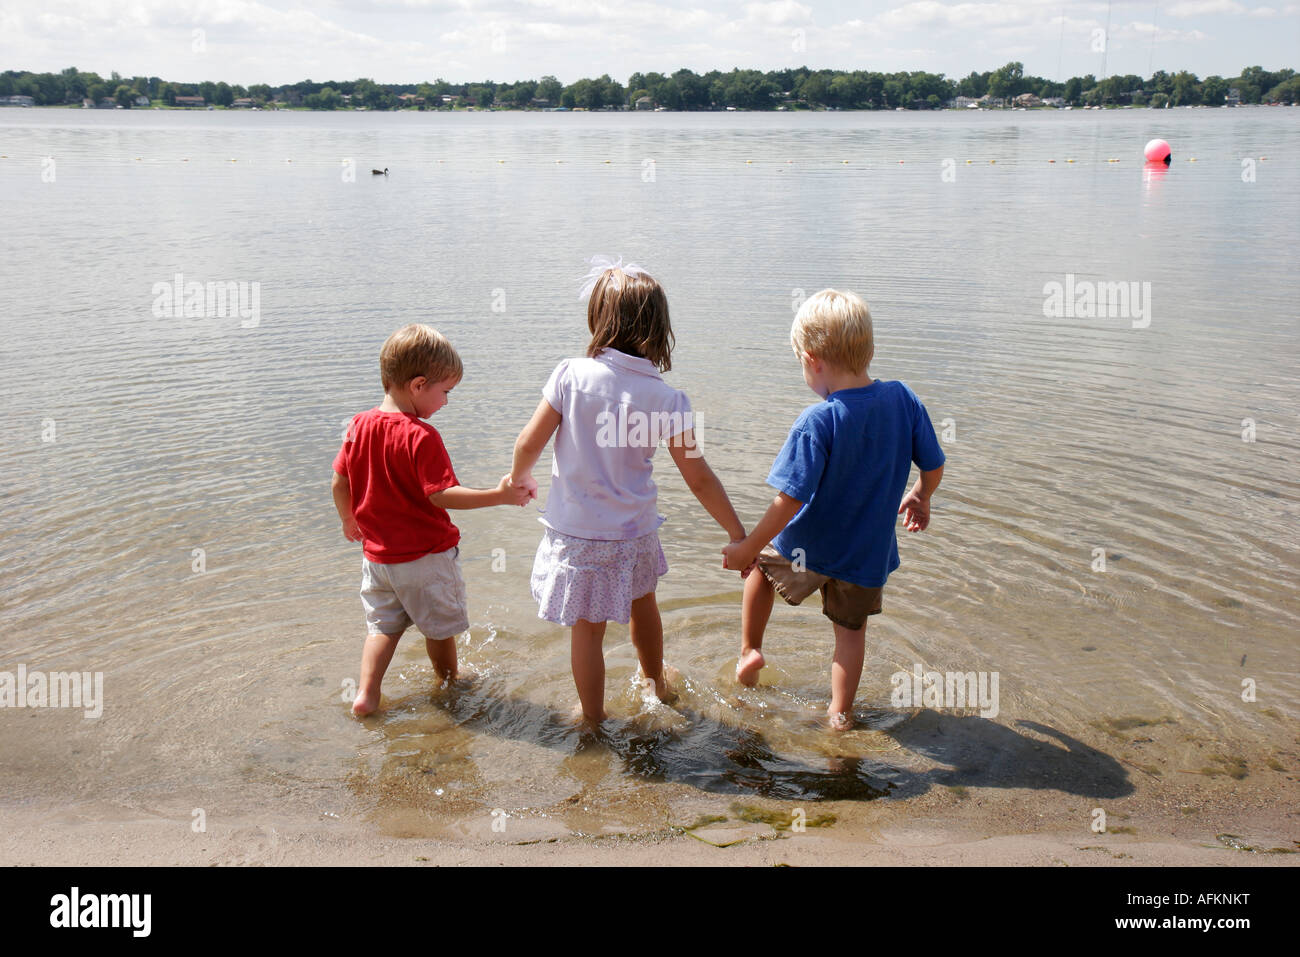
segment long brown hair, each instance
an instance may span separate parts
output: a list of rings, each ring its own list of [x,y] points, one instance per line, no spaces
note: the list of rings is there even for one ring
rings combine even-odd
[[[666,294],[657,281],[644,272],[636,271],[629,273],[617,268],[610,268],[597,279],[588,302],[588,327],[593,335],[587,351],[588,357],[595,357],[605,347],[647,359],[661,371],[671,370],[671,353],[676,341],[670,323]]]

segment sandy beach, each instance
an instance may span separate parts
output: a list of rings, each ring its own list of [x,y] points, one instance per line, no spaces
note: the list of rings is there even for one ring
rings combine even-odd
[[[1091,831],[1090,800],[1023,789],[937,788],[909,802],[828,802],[808,808],[806,829],[796,834],[773,802],[717,801],[713,812],[666,822],[663,826],[624,830],[609,826],[576,833],[555,815],[468,818],[444,828],[437,836],[394,836],[400,825],[391,822],[378,833],[373,823],[270,812],[209,818],[198,832],[190,808],[160,806],[148,809],[92,804],[63,809],[7,808],[0,811],[0,866],[244,866],[551,866],[620,865],[671,866],[875,866],[994,865],[1119,867],[1149,865],[1248,867],[1294,866],[1300,862],[1300,787],[1294,774],[1276,774],[1269,788],[1256,788],[1245,802],[1230,779],[1176,788],[1139,785],[1131,796],[1108,804],[1107,834]]]

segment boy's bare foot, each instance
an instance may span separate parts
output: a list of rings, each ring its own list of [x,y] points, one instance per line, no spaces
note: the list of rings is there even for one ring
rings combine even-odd
[[[840,712],[828,711],[828,723],[830,730],[837,732],[842,732],[850,730],[854,726],[853,717],[851,712]]]
[[[753,649],[742,654],[738,661],[736,671],[736,681],[740,684],[750,687],[755,686],[758,682],[758,674],[765,665],[765,660],[760,650]]]
[[[379,694],[377,693],[371,696],[364,691],[360,691],[357,695],[352,704],[352,711],[355,716],[360,717],[364,717],[373,713],[379,707]]]

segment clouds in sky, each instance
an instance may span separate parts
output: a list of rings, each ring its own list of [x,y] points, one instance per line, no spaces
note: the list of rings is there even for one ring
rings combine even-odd
[[[1300,67],[1300,4],[1230,0],[1112,0],[999,0],[960,2],[937,0],[735,0],[708,4],[685,0],[321,0],[307,5],[300,0],[0,0],[0,68],[52,71],[72,65],[102,73],[145,74],[180,80],[224,79],[245,84],[371,77],[381,82],[512,80],[552,74],[565,81],[608,73],[622,83],[631,72],[810,66],[842,69],[925,70],[957,76],[1020,59],[1027,72],[1053,78],[1088,73],[1149,73],[1152,68],[1234,76],[1245,65]],[[1110,18],[1104,54],[1096,48]]]

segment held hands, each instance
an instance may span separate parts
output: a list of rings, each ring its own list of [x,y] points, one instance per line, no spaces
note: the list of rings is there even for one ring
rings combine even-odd
[[[355,517],[349,516],[343,520],[342,525],[343,534],[346,540],[354,542],[363,541],[363,536],[356,521]]]
[[[530,498],[537,499],[538,484],[531,474],[527,474],[518,483],[512,483],[513,485],[527,489],[529,493]]]
[[[930,503],[928,498],[923,497],[914,489],[905,496],[900,505],[898,512],[904,515],[904,523],[907,530],[913,532],[925,530],[928,526],[930,518]]]
[[[526,505],[528,501],[536,496],[537,483],[530,476],[523,482],[517,485],[513,484],[511,474],[506,474],[501,480],[498,490],[502,495],[504,503],[522,506]]]
[[[758,553],[746,545],[747,539],[733,539],[730,544],[722,549],[723,557],[723,568],[740,571],[742,579],[747,577],[756,565]]]

